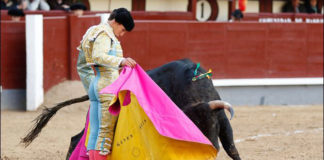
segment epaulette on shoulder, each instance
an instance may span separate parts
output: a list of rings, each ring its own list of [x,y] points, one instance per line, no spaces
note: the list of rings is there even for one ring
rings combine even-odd
[[[96,26],[94,29],[93,29],[88,37],[88,40],[91,42],[95,41],[95,40],[98,36],[100,33],[104,32],[104,27],[101,25]]]
[[[102,24],[99,25],[95,27],[97,28],[94,28],[94,29],[90,34],[88,38],[89,41],[91,42],[95,41],[95,40],[101,33],[105,33],[113,40],[115,40],[111,34],[114,34],[110,32],[109,31],[106,25]]]

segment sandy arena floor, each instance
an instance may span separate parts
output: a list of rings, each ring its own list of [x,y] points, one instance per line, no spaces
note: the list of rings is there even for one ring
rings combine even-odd
[[[237,147],[242,159],[247,160],[323,160],[323,105],[317,106],[277,106],[243,107],[234,107],[235,111],[235,116],[231,122]],[[84,126],[85,118],[89,103],[85,102],[64,108],[58,112],[45,128],[40,135],[28,148],[24,148],[23,144],[19,144],[20,139],[25,135],[31,126],[31,121],[41,113],[41,109],[35,112],[11,111],[5,110],[1,111],[1,160],[59,160],[64,159],[70,142],[70,137],[81,131]],[[52,88],[45,96],[45,105],[49,107],[58,102],[81,96],[85,94],[81,83],[77,81],[67,81]],[[217,160],[229,160],[230,158],[226,155],[225,151],[221,148]]]

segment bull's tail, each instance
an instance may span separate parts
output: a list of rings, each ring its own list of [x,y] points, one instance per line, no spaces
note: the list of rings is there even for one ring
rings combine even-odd
[[[89,99],[88,95],[86,95],[81,97],[72,99],[62,102],[51,108],[49,108],[45,107],[40,115],[35,119],[32,121],[36,121],[35,122],[30,132],[23,138],[22,139],[20,143],[22,143],[26,146],[25,147],[29,146],[32,142],[39,134],[42,130],[47,124],[51,118],[55,115],[57,111],[66,106],[76,103],[78,103],[86,101]]]

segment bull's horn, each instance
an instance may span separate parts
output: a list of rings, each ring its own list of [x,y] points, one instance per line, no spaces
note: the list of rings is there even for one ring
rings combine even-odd
[[[211,109],[223,108],[229,111],[231,115],[230,121],[234,116],[234,109],[233,109],[231,104],[225,101],[217,100],[213,100],[215,101],[210,101],[209,104]]]
[[[224,101],[224,103],[225,109],[229,111],[231,115],[230,121],[234,116],[234,109],[233,109],[231,104],[227,102]]]

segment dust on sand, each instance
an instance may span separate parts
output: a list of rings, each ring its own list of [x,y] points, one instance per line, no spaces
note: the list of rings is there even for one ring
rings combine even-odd
[[[234,107],[236,115],[231,122],[237,147],[242,159],[249,160],[287,160],[291,159],[298,160],[323,160],[323,105],[316,105],[314,106],[271,106],[249,107],[244,106]],[[41,108],[36,111],[32,112],[5,110],[1,110],[1,159],[6,160],[40,160],[38,159],[55,160],[64,159],[69,146],[70,138],[81,131],[84,126],[86,114],[89,106],[89,102],[84,102],[63,108],[54,116],[33,143],[26,148],[18,142],[24,137],[32,125],[32,120],[36,118],[41,112]],[[44,105],[50,107],[65,100],[85,95],[85,92],[80,81],[65,81],[46,92]],[[227,160],[231,159],[226,154],[222,147],[217,159]]]

